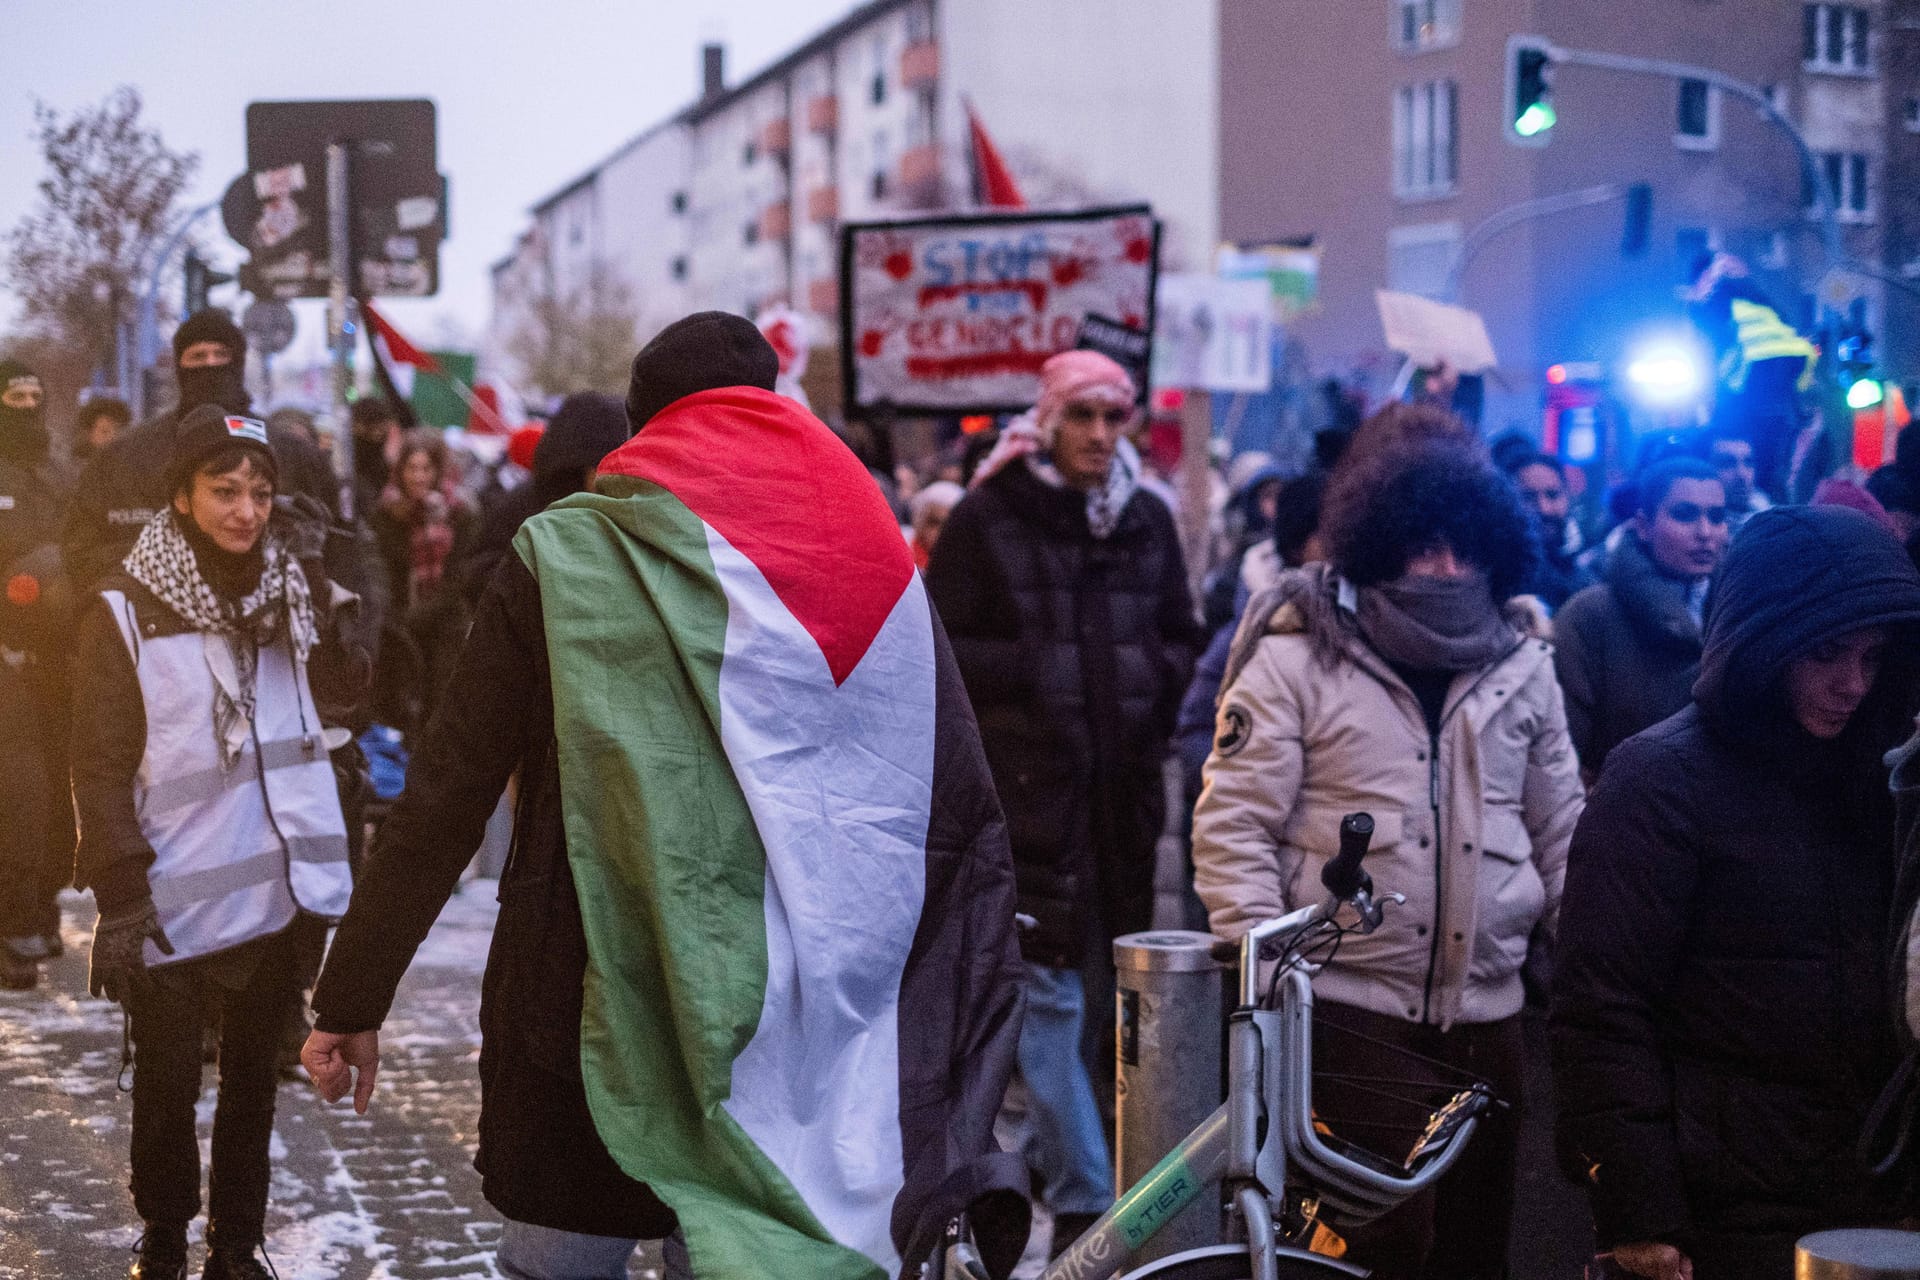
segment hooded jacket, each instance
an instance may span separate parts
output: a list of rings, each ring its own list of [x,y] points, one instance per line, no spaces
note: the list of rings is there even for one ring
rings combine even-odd
[[[1619,747],[1590,798],[1571,850],[1551,1015],[1562,1156],[1587,1182],[1601,1243],[1670,1241],[1694,1257],[1699,1275],[1790,1276],[1792,1241],[1802,1233],[1881,1219],[1854,1149],[1867,1109],[1891,1067],[1884,967],[1892,873],[1892,815],[1880,753],[1898,741],[1912,695],[1907,636],[1897,637],[1876,685],[1841,738],[1823,743],[1802,730],[1786,707],[1783,680],[1792,660],[1863,627],[1920,624],[1920,578],[1896,542],[1864,515],[1839,509],[1787,508],[1757,514],[1733,546],[1710,601],[1705,650],[1691,706]]]
[[[1524,999],[1520,973],[1535,925],[1553,927],[1568,845],[1583,797],[1544,628],[1525,610],[1508,610],[1517,625],[1507,654],[1451,681],[1438,733],[1432,733],[1414,691],[1361,638],[1338,579],[1321,565],[1285,574],[1273,592],[1249,605],[1231,661],[1192,835],[1197,888],[1216,934],[1232,937],[1318,897],[1321,868],[1337,853],[1340,818],[1364,810],[1376,821],[1367,867],[1379,891],[1405,893],[1407,900],[1375,934],[1350,937],[1314,981],[1318,996],[1409,1021],[1439,1025],[1491,1022],[1519,1013]]]
[[[1687,585],[1660,573],[1638,537],[1629,532],[1606,560],[1605,581],[1576,593],[1554,617],[1555,665],[1566,700],[1569,729],[1582,766],[1589,776],[1597,775],[1611,751],[1623,741],[1686,706],[1700,664],[1701,632],[1687,607]]]

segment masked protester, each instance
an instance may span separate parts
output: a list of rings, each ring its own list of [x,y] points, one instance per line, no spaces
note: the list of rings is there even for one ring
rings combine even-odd
[[[298,946],[304,924],[340,917],[349,897],[347,838],[313,687],[352,677],[356,668],[333,644],[332,590],[316,557],[299,558],[272,515],[279,464],[261,423],[204,404],[179,422],[165,482],[171,501],[143,529],[120,571],[105,579],[86,608],[77,641],[73,787],[81,820],[80,877],[99,905],[88,987],[122,1005],[130,1019],[133,1057],[132,1193],[145,1227],[132,1280],[173,1280],[186,1274],[188,1222],[200,1211],[200,1161],[194,1110],[201,1088],[203,1026],[218,1017],[220,1077],[212,1153],[206,1280],[259,1280],[268,1274],[256,1255],[264,1237],[278,1042],[300,997]]]
[[[246,338],[225,312],[211,307],[186,318],[174,333],[172,348],[179,396],[176,407],[115,438],[90,459],[79,479],[62,535],[63,550],[77,591],[84,593],[118,566],[149,521],[172,500],[165,483],[181,421],[193,408],[207,404],[238,415],[251,411],[245,383]],[[311,495],[335,515],[339,511],[338,489],[325,454],[293,435],[271,437],[280,459],[281,493]]]
[[[1308,902],[1337,847],[1342,816],[1364,810],[1377,822],[1367,867],[1379,889],[1407,897],[1377,934],[1345,942],[1315,977],[1316,1066],[1346,1079],[1316,1083],[1315,1113],[1337,1133],[1399,1160],[1409,1151],[1425,1121],[1388,1108],[1357,1079],[1440,1082],[1418,1058],[1487,1080],[1513,1109],[1485,1118],[1465,1156],[1436,1186],[1348,1236],[1348,1258],[1385,1280],[1504,1278],[1515,1187],[1523,1065],[1523,968],[1537,933],[1550,936],[1582,791],[1542,620],[1530,602],[1511,599],[1528,578],[1533,537],[1518,495],[1476,444],[1420,437],[1441,411],[1403,408],[1399,442],[1376,454],[1360,448],[1331,484],[1321,525],[1330,563],[1293,571],[1249,604],[1232,648],[1192,834],[1197,890],[1216,934],[1232,937]]]
[[[72,481],[66,470],[50,457],[43,388],[35,371],[17,361],[0,361],[0,987],[25,990],[37,982],[37,962],[61,951],[56,894],[70,879],[74,838],[71,807],[65,796],[66,775],[64,647],[70,614],[55,536]]]
[[[1890,1224],[1903,1208],[1878,1197],[1855,1147],[1871,1104],[1895,1062],[1886,956],[1893,896],[1895,813],[1884,756],[1911,730],[1915,696],[1913,645],[1920,622],[1920,577],[1891,533],[1853,510],[1787,507],[1755,514],[1733,544],[1710,597],[1700,673],[1687,708],[1622,744],[1610,758],[1574,836],[1562,916],[1551,1020],[1562,1156],[1586,1184],[1601,1244],[1621,1270],[1660,1280],[1786,1280],[1794,1274],[1794,1241],[1819,1229]]]

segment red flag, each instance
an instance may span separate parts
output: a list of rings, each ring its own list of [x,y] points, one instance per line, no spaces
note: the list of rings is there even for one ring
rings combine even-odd
[[[432,356],[415,346],[369,303],[362,303],[362,310],[373,327],[375,336],[385,345],[389,359],[432,374],[443,374],[444,370]]]
[[[1026,209],[1026,202],[1010,170],[987,133],[969,100],[965,105],[969,124],[971,166],[976,204],[987,208]]]

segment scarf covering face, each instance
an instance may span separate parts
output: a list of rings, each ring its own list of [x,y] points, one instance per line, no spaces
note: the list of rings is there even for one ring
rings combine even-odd
[[[1424,671],[1468,671],[1487,665],[1513,649],[1519,637],[1494,600],[1485,574],[1477,570],[1462,578],[1443,578],[1409,573],[1394,581],[1357,589],[1357,624],[1370,645],[1390,662]]]
[[[213,714],[214,733],[223,767],[230,767],[251,734],[258,649],[278,640],[283,614],[297,661],[304,664],[315,643],[316,631],[308,584],[300,567],[277,540],[269,540],[264,550],[264,568],[257,585],[237,603],[222,599],[205,577],[192,547],[168,507],[146,525],[123,564],[124,570],[203,636],[206,658],[215,686]]]
[[[1124,508],[1138,487],[1141,467],[1139,456],[1132,443],[1123,438],[1118,443],[1105,482],[1086,493],[1086,512],[1089,528],[1096,539],[1105,540],[1116,530]],[[1052,487],[1063,489],[1070,487],[1049,459],[1036,453],[1025,457],[1029,468],[1045,483]]]

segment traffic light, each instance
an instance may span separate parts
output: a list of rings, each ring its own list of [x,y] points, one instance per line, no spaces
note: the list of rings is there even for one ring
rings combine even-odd
[[[1509,38],[1507,46],[1508,127],[1511,140],[1524,144],[1543,145],[1547,134],[1558,121],[1552,101],[1551,74],[1553,47],[1546,39],[1532,36],[1516,35]]]
[[[1652,187],[1646,183],[1635,183],[1626,189],[1626,207],[1621,250],[1623,256],[1633,258],[1645,256],[1649,249],[1652,208]]]
[[[209,304],[208,295],[212,287],[231,282],[236,278],[233,274],[215,271],[193,250],[188,250],[183,263],[183,315],[191,315],[206,308]]]

